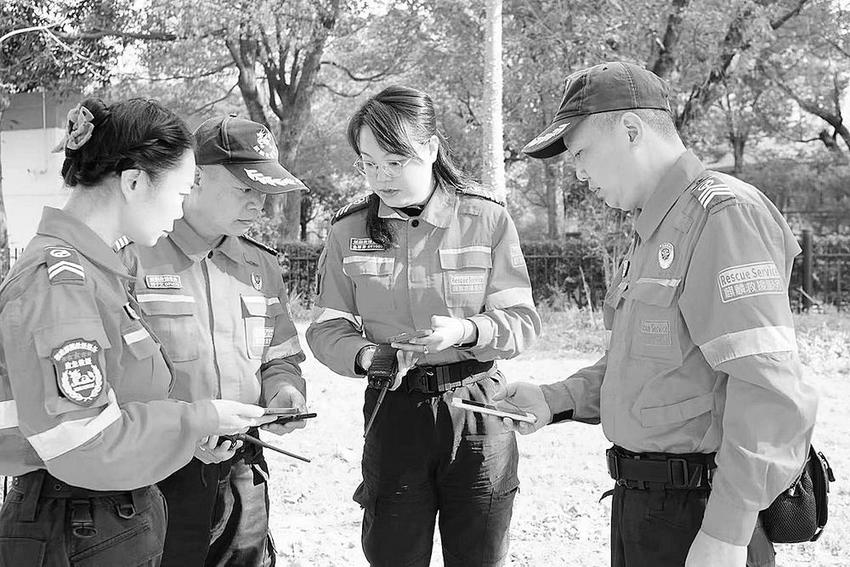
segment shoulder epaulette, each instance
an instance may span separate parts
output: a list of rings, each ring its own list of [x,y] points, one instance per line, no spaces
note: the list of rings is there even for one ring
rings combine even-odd
[[[703,208],[708,210],[724,202],[735,200],[735,195],[731,188],[723,181],[713,175],[709,175],[696,183],[691,192]]]
[[[249,236],[245,235],[241,235],[240,238],[245,241],[276,257],[281,253],[272,247],[265,244]]]
[[[496,197],[493,193],[485,191],[481,189],[465,187],[466,188],[460,188],[456,191],[461,195],[465,195],[487,200],[502,206],[506,206],[506,202]]]
[[[343,218],[361,210],[368,208],[369,204],[369,196],[365,196],[346,205],[338,210],[333,216],[331,220],[331,224],[334,224]]]
[[[59,284],[84,284],[86,279],[84,269],[81,263],[78,252],[73,248],[69,246],[62,246],[54,245],[44,247],[44,257],[47,268],[47,272],[49,281],[52,285]]]
[[[120,251],[127,246],[132,242],[128,236],[124,235],[120,237],[114,242],[113,241],[112,247],[115,252],[119,252]]]

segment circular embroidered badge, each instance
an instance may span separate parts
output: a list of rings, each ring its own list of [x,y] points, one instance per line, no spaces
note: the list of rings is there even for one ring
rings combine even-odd
[[[669,242],[665,242],[659,246],[658,255],[658,261],[661,269],[668,269],[672,264],[674,257],[674,248],[673,244]]]
[[[100,347],[97,342],[80,339],[75,339],[66,342],[52,353],[52,359],[56,372],[57,385],[61,394],[69,400],[79,405],[90,406],[103,391],[104,379],[98,357]]]

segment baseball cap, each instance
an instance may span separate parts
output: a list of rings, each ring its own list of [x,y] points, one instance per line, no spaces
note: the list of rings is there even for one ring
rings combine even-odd
[[[264,125],[230,115],[223,118],[213,118],[202,123],[194,133],[196,144],[195,156],[197,165],[222,165],[232,174],[248,186],[266,194],[279,194],[297,190],[309,190],[302,182],[284,168],[278,161],[278,150],[276,142],[270,131]]]
[[[668,86],[660,77],[640,66],[624,62],[607,62],[572,73],[564,81],[564,95],[557,113],[548,127],[524,147],[522,152],[534,158],[548,158],[566,151],[564,136],[579,125],[587,115],[605,112],[636,109],[657,109],[671,112]]]

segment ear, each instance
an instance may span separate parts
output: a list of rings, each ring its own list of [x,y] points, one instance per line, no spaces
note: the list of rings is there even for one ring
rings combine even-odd
[[[640,117],[636,114],[632,112],[626,112],[621,117],[620,124],[628,138],[629,143],[633,145],[637,144],[642,140],[645,130],[645,126]]]
[[[121,172],[120,177],[120,184],[121,192],[127,201],[131,201],[137,197],[141,191],[140,186],[143,177],[147,178],[146,174],[141,170],[137,169],[128,169]]]
[[[438,137],[436,135],[432,135],[428,141],[428,158],[430,163],[434,163],[437,157],[440,145]]]

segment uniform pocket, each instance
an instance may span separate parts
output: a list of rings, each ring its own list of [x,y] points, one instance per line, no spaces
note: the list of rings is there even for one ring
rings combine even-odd
[[[244,325],[246,348],[249,358],[256,359],[261,359],[265,350],[271,343],[273,336],[276,317],[282,313],[282,308],[277,298],[268,298],[264,296],[240,296]]]
[[[144,326],[137,321],[133,321],[134,324],[129,325],[126,329],[122,329],[122,337],[125,344],[130,353],[138,360],[142,360],[151,356],[159,351],[159,345],[153,338]]]
[[[631,355],[637,358],[645,358],[680,365],[683,360],[678,333],[681,325],[679,312],[675,299],[678,286],[653,283],[643,283],[639,281],[630,292],[630,298],[633,302],[634,331],[631,340]]]
[[[439,249],[440,262],[442,270],[444,297],[447,307],[453,308],[460,307],[472,307],[472,314],[480,312],[484,304],[490,269],[492,268],[492,260],[490,248],[485,246],[471,246],[458,249]]]
[[[195,297],[188,295],[157,293],[140,294],[136,297],[140,307],[147,317],[147,321],[156,335],[163,344],[170,359],[176,362],[183,362],[199,359],[199,343],[200,339],[199,324],[194,314]]]
[[[375,256],[348,256],[343,259],[343,271],[352,281],[354,288],[356,305],[361,316],[384,317],[387,309],[392,308],[392,296],[390,292],[393,284],[393,276],[395,268],[395,259],[391,257]]]

